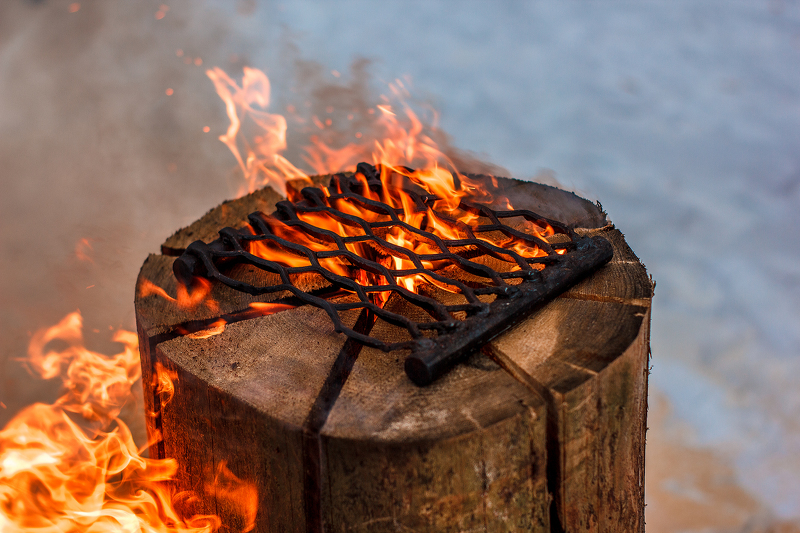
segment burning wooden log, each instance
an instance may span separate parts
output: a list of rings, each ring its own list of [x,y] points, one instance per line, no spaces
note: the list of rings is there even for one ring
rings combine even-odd
[[[272,212],[280,197],[268,188],[224,204],[169,239],[143,266],[138,281],[136,308],[149,422],[153,456],[178,458],[182,489],[207,483],[220,464],[259,488],[258,531],[462,531],[476,527],[512,531],[643,531],[644,449],[651,284],[642,265],[598,207],[572,194],[548,186],[498,178],[495,190],[515,206],[561,221],[578,240],[602,235],[614,251],[610,263],[489,343],[426,388],[413,384],[404,368],[407,351],[386,353],[356,337],[338,334],[329,314],[286,290],[241,292],[241,287],[273,287],[281,283],[276,274],[247,261],[228,265],[230,284],[196,278],[191,292],[172,275],[176,259],[195,239],[211,244],[221,226],[244,227],[252,211]],[[343,305],[338,315],[342,328],[394,341],[402,339],[394,325],[379,321],[362,307]],[[391,297],[373,309],[416,319],[419,309],[403,298]],[[329,278],[296,275],[293,284],[314,295],[330,290]],[[204,510],[235,522],[225,498],[198,503]],[[255,231],[227,233],[227,246],[235,248],[241,237]],[[179,265],[176,271],[197,275],[195,263]],[[215,256],[223,262],[234,255],[214,244],[221,252]],[[203,273],[216,269],[207,256]]]

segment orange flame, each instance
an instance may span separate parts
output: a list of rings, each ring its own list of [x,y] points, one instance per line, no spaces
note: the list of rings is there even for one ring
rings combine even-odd
[[[244,174],[248,193],[265,184],[272,185],[281,192],[285,192],[285,183],[286,179],[307,178],[306,174],[299,170],[280,154],[286,147],[286,119],[282,116],[264,111],[270,104],[270,81],[261,70],[245,67],[243,81],[241,87],[221,69],[216,67],[207,71],[207,75],[212,80],[219,95],[225,102],[227,114],[231,123],[226,133],[218,138],[231,150]],[[258,141],[254,145],[239,135],[244,121],[248,121],[259,130]],[[243,145],[245,156],[239,148],[239,144]]]
[[[227,504],[226,507],[234,511],[234,515],[238,520],[241,532],[245,533],[254,529],[258,506],[258,493],[254,486],[241,480],[228,469],[225,461],[221,461],[217,468],[213,482],[206,485],[206,492],[213,492],[218,500]]]
[[[166,482],[172,480],[178,467],[174,459],[152,460],[141,456],[126,425],[118,417],[124,405],[133,399],[131,388],[140,376],[136,335],[127,331],[119,331],[112,337],[124,347],[120,353],[108,357],[83,347],[81,315],[75,311],[51,328],[36,333],[30,343],[28,366],[35,373],[46,379],[61,375],[66,391],[53,405],[37,403],[18,413],[0,432],[0,530],[4,533],[37,531],[50,533],[108,531],[131,532],[214,532],[222,526],[218,517],[203,515],[183,517],[176,510],[172,502],[187,495],[173,495]],[[229,475],[223,486],[227,492],[250,495],[235,501],[245,505],[240,514],[250,517],[255,511],[254,488]],[[65,348],[57,349],[52,346],[57,343]]]
[[[167,405],[172,399],[175,393],[174,382],[177,378],[177,374],[175,371],[167,369],[158,361],[155,366],[155,373],[153,377],[154,386],[157,394],[160,398],[160,404],[161,408]]]
[[[215,300],[209,297],[212,287],[211,281],[201,278],[197,278],[195,286],[191,290],[182,284],[178,284],[176,297],[170,296],[164,289],[145,279],[141,281],[138,291],[140,297],[145,297],[154,294],[175,305],[181,310],[192,311],[198,308],[201,304],[207,307],[214,312],[219,312],[219,307]]]
[[[224,103],[230,123],[226,133],[219,138],[231,150],[245,178],[246,188],[242,193],[251,192],[267,184],[286,195],[286,181],[297,179],[308,179],[308,174],[294,165],[280,154],[286,149],[287,120],[282,115],[266,113],[271,95],[271,87],[267,75],[257,69],[245,67],[241,86],[218,67],[206,71]],[[350,143],[335,149],[317,136],[310,136],[310,145],[305,147],[305,161],[316,174],[324,174],[352,170],[359,161],[367,161],[392,167],[407,166],[432,169],[441,166],[452,169],[452,164],[426,131],[426,126],[406,102],[409,92],[399,79],[389,84],[391,98],[382,95],[385,103],[374,107],[380,112],[369,109],[374,118],[373,128],[375,132],[358,143]],[[330,119],[324,124],[315,115],[312,120],[320,130],[330,125]],[[390,99],[396,100],[401,111],[395,111]],[[326,111],[333,112],[330,105]]]
[[[264,315],[268,315],[294,308],[294,306],[288,304],[265,302],[254,302],[249,305],[250,308],[258,311]]]
[[[412,227],[424,230],[446,240],[458,240],[466,237],[458,225],[474,223],[480,216],[459,208],[463,199],[499,204],[505,209],[512,209],[508,198],[496,198],[484,184],[459,173],[428,133],[436,128],[426,126],[406,102],[410,94],[400,79],[389,84],[390,96],[382,96],[383,103],[369,110],[374,119],[372,138],[337,148],[330,146],[317,136],[310,137],[311,144],[305,147],[307,162],[317,174],[355,171],[356,162],[367,160],[380,167],[383,189],[379,192],[370,190],[363,175],[357,173],[355,177],[363,183],[364,196],[402,210],[402,221]],[[261,70],[245,67],[241,86],[218,68],[207,71],[226,107],[230,123],[228,130],[220,139],[230,148],[243,172],[249,192],[265,184],[271,185],[295,201],[300,194],[294,184],[287,188],[287,181],[308,176],[280,155],[286,148],[287,123],[283,116],[265,113],[270,100],[270,80]],[[250,246],[250,253],[288,267],[309,266],[308,258],[286,249],[271,241],[255,241]],[[388,242],[420,255],[441,253],[437,244],[399,226],[394,226],[386,237]],[[347,244],[350,251],[383,263],[395,270],[412,270],[416,268],[407,255],[394,251],[375,251],[361,243]],[[358,236],[364,233],[359,226],[346,225],[326,212],[298,215],[302,220],[341,236]],[[302,244],[315,252],[336,250],[335,243],[310,238],[294,228],[276,221],[271,226],[275,234],[287,240]],[[548,254],[534,244],[511,237],[498,239],[494,236],[476,235],[481,239],[530,259]],[[418,211],[411,197],[399,188],[390,186],[396,179],[405,179],[437,198],[433,205],[436,212],[444,214],[450,221],[437,216],[434,210]],[[354,272],[347,261],[338,257],[320,259],[322,266],[339,275],[348,275],[363,285],[372,285],[381,281],[372,273]],[[345,214],[356,215],[370,222],[378,220],[378,215],[349,200],[339,199],[331,205]],[[452,292],[455,288],[430,279],[421,273],[397,276],[397,283],[413,292],[422,280]],[[530,232],[540,237],[552,236],[553,228],[547,227],[529,227]],[[319,130],[325,130],[332,122],[315,116],[311,118]],[[245,123],[257,128],[252,136],[244,128]],[[328,196],[340,191],[323,189]],[[432,264],[423,262],[424,268],[433,268]],[[328,106],[326,113],[333,113],[333,106]],[[496,190],[498,183],[492,178]]]
[[[295,306],[289,304],[268,302],[253,302],[248,305],[249,312],[246,312],[246,316],[251,317],[256,316],[260,317],[269,315],[295,308]],[[229,321],[224,318],[216,318],[209,325],[198,331],[190,332],[179,327],[178,331],[193,339],[203,339],[218,335],[225,331],[226,326]]]

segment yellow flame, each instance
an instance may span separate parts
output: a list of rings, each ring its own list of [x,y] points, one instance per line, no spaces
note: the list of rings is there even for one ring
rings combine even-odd
[[[141,456],[129,429],[119,417],[121,409],[134,398],[131,388],[140,377],[137,337],[131,332],[120,330],[112,337],[124,348],[117,354],[108,356],[86,349],[83,344],[81,314],[74,311],[53,327],[35,333],[31,341],[27,363],[33,372],[47,379],[61,376],[66,391],[53,405],[34,404],[21,411],[0,432],[0,532],[7,533],[37,532],[50,533],[115,531],[119,532],[212,533],[222,526],[218,517],[207,515],[181,516],[173,503],[187,495],[174,494],[167,483],[174,478],[178,466],[173,459],[157,460]],[[250,517],[246,523],[251,530],[255,512],[254,487],[228,475],[224,489],[234,496],[245,495],[235,502],[242,507],[240,514]],[[173,376],[159,375],[159,392],[171,396]]]

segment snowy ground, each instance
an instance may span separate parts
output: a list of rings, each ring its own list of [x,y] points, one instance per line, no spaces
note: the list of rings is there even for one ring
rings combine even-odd
[[[481,153],[522,179],[551,168],[560,184],[601,202],[657,281],[652,330],[651,432],[648,438],[648,531],[753,531],[771,520],[800,518],[800,301],[800,50],[800,3],[795,1],[507,2],[207,2],[171,1],[163,21],[154,18],[161,2],[82,2],[77,13],[68,13],[71,2],[6,0],[0,7],[0,245],[0,289],[4,376],[0,396],[10,412],[45,392],[18,376],[11,358],[23,354],[28,331],[49,324],[79,306],[91,327],[132,326],[131,290],[138,265],[171,229],[192,220],[230,193],[230,157],[215,137],[225,129],[223,111],[202,71],[217,64],[234,74],[244,62],[266,70],[274,82],[277,101],[292,101],[288,88],[297,56],[345,73],[356,55],[373,59],[372,71],[378,80],[410,74],[417,95],[429,99],[441,113],[441,124],[459,147]],[[93,263],[75,259],[75,247],[82,237],[90,238]],[[100,345],[107,334],[98,333],[89,340]]]

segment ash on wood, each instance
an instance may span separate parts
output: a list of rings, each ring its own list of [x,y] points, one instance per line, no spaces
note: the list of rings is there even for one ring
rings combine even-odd
[[[256,531],[642,531],[644,526],[644,454],[651,285],[643,266],[597,206],[568,192],[537,184],[499,178],[499,185],[515,206],[563,221],[586,235],[602,235],[614,245],[613,260],[427,388],[414,386],[403,371],[404,353],[383,353],[336,334],[325,312],[307,306],[259,318],[247,313],[249,303],[282,297],[254,297],[216,286],[211,291],[220,306],[186,313],[155,294],[135,297],[146,400],[150,435],[163,438],[151,447],[152,456],[177,458],[181,490],[202,486],[221,463],[259,489]],[[255,208],[267,212],[280,197],[269,189],[224,204],[170,238],[161,249],[169,255],[149,256],[136,283],[154,282],[174,296],[173,257],[196,238],[211,242],[222,225],[242,226]],[[176,375],[174,398],[163,406],[153,376],[160,366]],[[348,327],[371,329],[375,318],[355,311],[345,317]],[[236,521],[223,501],[207,500],[203,510]],[[224,315],[230,323],[216,335],[193,334]],[[401,313],[403,301],[391,301]]]

